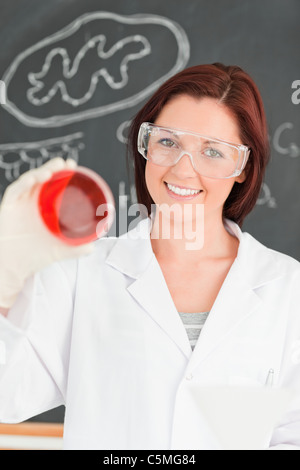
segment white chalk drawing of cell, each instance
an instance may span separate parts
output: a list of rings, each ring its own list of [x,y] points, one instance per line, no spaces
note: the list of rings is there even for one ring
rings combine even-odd
[[[103,35],[98,35],[91,39],[80,49],[72,63],[65,48],[56,48],[51,50],[47,55],[41,71],[37,73],[29,73],[28,78],[33,87],[27,90],[27,95],[28,101],[37,106],[41,106],[51,101],[56,94],[60,91],[62,100],[76,107],[88,102],[93,96],[101,76],[110,88],[115,90],[120,89],[126,86],[128,82],[128,64],[130,61],[137,60],[151,53],[151,48],[150,44],[146,38],[140,35],[131,36],[118,41],[111,49],[106,52],[104,50],[107,38]],[[80,98],[75,98],[69,95],[68,84],[72,78],[76,79],[84,60],[84,59],[91,50],[97,51],[97,58],[96,65],[104,65],[99,69],[92,73],[87,89]],[[56,56],[61,56],[61,66],[60,71],[63,79],[57,80],[52,86],[45,89],[45,84],[44,79],[50,74],[50,70]],[[118,60],[120,68],[120,76],[116,78],[110,72],[107,65],[112,58],[115,60],[118,53],[121,53],[122,60]],[[125,55],[126,49],[131,50],[130,54]],[[40,91],[42,91],[41,96],[37,97]],[[132,52],[135,48],[137,52]]]
[[[82,141],[84,136],[83,132],[77,132],[77,133],[66,135],[62,137],[32,142],[0,144],[0,169],[4,171],[5,179],[10,183],[20,176],[21,172],[35,168],[37,168],[47,161],[54,157],[71,158],[78,162],[80,153],[83,149],[84,145]]]
[[[84,14],[61,30],[45,38],[22,52],[16,57],[3,75],[2,79],[6,86],[6,103],[3,107],[25,125],[35,127],[57,127],[84,120],[102,116],[134,106],[141,102],[158,88],[161,83],[185,67],[189,59],[190,47],[186,33],[180,25],[169,19],[157,15],[143,14],[124,16],[109,12],[100,12]]]
[[[6,86],[4,81],[0,80],[0,105],[2,105],[6,103]]]

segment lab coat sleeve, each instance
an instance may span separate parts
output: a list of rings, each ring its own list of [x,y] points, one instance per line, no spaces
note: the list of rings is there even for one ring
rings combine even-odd
[[[300,450],[300,388],[298,383],[298,387],[294,389],[295,395],[287,412],[284,417],[275,429],[271,441],[270,450]],[[298,367],[298,376],[300,371]]]
[[[75,284],[76,276],[76,260],[70,260],[60,264],[55,264],[28,279],[22,291],[6,317],[0,314],[0,422],[13,423],[20,422],[57,406],[64,404],[67,386],[67,377]]]
[[[300,270],[298,270],[290,284],[291,291],[289,292],[291,301],[290,306],[287,312],[287,319],[286,338],[284,351],[282,359],[281,370],[278,385],[289,390],[293,391],[293,397],[286,413],[274,431],[271,441],[270,450],[300,450],[300,296],[299,292],[300,280]]]

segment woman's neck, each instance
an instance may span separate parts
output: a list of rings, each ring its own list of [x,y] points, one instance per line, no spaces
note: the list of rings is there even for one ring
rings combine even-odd
[[[229,233],[225,227],[221,216],[217,217],[202,217],[201,224],[195,227],[195,224],[187,224],[192,226],[186,231],[186,225],[178,224],[176,226],[168,219],[162,217],[158,211],[153,220],[151,235],[151,242],[153,251],[157,258],[161,261],[183,264],[189,264],[191,267],[196,265],[204,259],[235,258],[237,254],[239,243],[238,239]]]

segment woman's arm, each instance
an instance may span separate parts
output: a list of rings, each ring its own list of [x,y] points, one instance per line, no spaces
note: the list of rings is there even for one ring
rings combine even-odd
[[[77,271],[77,260],[70,260],[66,263],[54,264],[28,280],[13,306],[9,310],[7,317],[0,315],[0,422],[19,422],[58,406],[65,404],[70,344]]]

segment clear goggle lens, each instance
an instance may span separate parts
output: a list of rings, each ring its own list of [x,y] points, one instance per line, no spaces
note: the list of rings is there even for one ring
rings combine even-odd
[[[146,159],[157,165],[166,167],[175,165],[184,155],[188,155],[195,170],[203,176],[214,178],[228,178],[237,176],[241,173],[245,166],[250,152],[249,148],[243,145],[232,144],[220,140],[181,130],[161,127],[148,123],[143,123],[140,128],[138,139],[138,149],[140,154]]]

